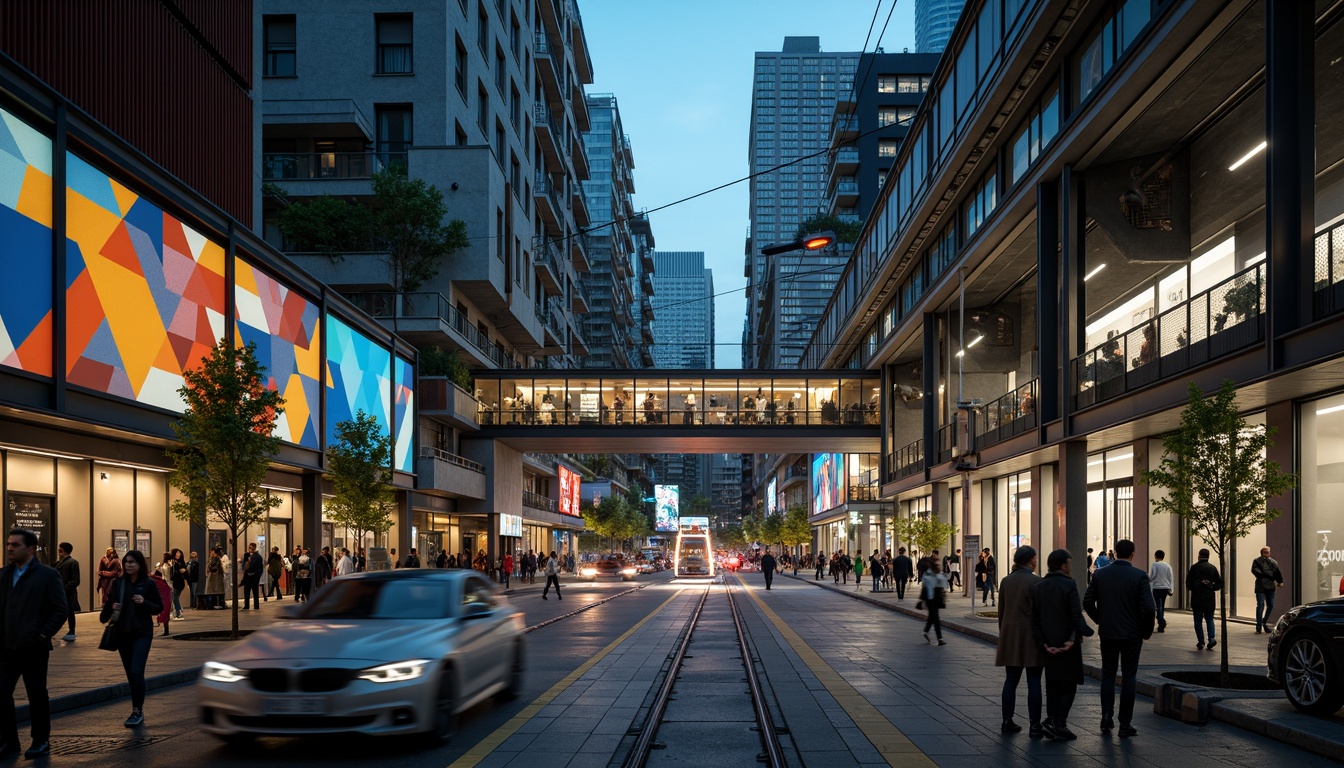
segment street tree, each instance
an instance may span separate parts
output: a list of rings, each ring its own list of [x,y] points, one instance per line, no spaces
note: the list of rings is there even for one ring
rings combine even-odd
[[[385,543],[381,539],[393,524],[392,513],[396,507],[391,468],[392,454],[392,440],[375,417],[360,409],[353,420],[339,422],[336,427],[337,442],[328,447],[328,475],[334,487],[334,494],[327,506],[327,515],[335,523],[353,532],[356,541],[363,541],[366,534],[373,534],[375,544]]]
[[[733,550],[739,550],[745,547],[746,543],[746,539],[740,525],[728,525],[719,530],[717,534],[718,543],[726,549]]]
[[[1282,511],[1268,506],[1269,499],[1280,496],[1296,486],[1297,476],[1282,472],[1279,464],[1266,458],[1275,430],[1268,426],[1248,424],[1237,409],[1235,384],[1226,379],[1218,391],[1207,398],[1195,382],[1189,384],[1189,399],[1176,431],[1164,438],[1165,453],[1157,469],[1142,471],[1141,482],[1167,492],[1153,503],[1153,511],[1180,516],[1190,536],[1197,536],[1214,550],[1222,567],[1226,569],[1233,544],[1256,528],[1278,517]],[[1227,637],[1227,579],[1220,591],[1220,621],[1222,636]],[[1224,641],[1220,661],[1221,683],[1225,688],[1230,683],[1228,644]]]
[[[781,532],[781,541],[786,546],[795,548],[811,542],[813,537],[813,530],[808,518],[806,505],[794,504],[789,507],[784,517]],[[794,551],[796,564],[798,552]]]
[[[747,546],[761,541],[763,516],[757,510],[743,516],[741,525],[741,529],[745,539],[745,543]]]
[[[257,360],[255,344],[239,347],[222,338],[197,367],[184,373],[184,384],[178,391],[186,406],[184,412],[171,426],[181,445],[166,452],[175,467],[168,480],[184,497],[173,502],[170,509],[176,518],[204,527],[213,522],[227,529],[233,560],[238,563],[239,538],[251,526],[265,522],[270,509],[281,504],[279,497],[270,496],[262,486],[271,461],[280,448],[280,440],[273,434],[277,419],[284,411],[284,398],[266,386],[265,369]],[[231,640],[239,637],[239,605],[236,599],[232,607]]]
[[[957,526],[939,520],[931,515],[915,515],[905,518],[897,518],[892,525],[898,538],[912,544],[917,551],[925,555],[931,555],[933,550],[946,546],[955,537],[959,530]]]
[[[775,514],[766,515],[761,522],[759,535],[762,542],[766,544],[768,548],[774,545],[782,542],[783,534],[783,525],[784,519],[781,515]]]

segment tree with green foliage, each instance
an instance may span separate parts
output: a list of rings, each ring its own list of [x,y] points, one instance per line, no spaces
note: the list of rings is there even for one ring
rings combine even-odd
[[[197,368],[184,372],[184,384],[178,391],[186,406],[180,418],[171,425],[181,445],[166,452],[175,467],[168,480],[185,497],[173,502],[170,508],[176,518],[207,528],[211,521],[227,528],[233,560],[238,561],[239,537],[251,526],[264,523],[271,508],[281,505],[278,497],[270,496],[262,486],[271,462],[280,449],[280,440],[274,434],[275,423],[284,410],[284,398],[266,386],[265,368],[258,362],[254,343],[240,348],[222,338]],[[231,640],[239,638],[238,603],[235,599],[232,608]]]
[[[826,214],[818,214],[800,224],[794,237],[800,240],[809,235],[829,231],[834,233],[839,243],[856,243],[862,231],[862,224],[858,222],[850,222],[842,220],[837,216]]]
[[[381,252],[389,270],[389,282],[396,293],[411,292],[438,274],[440,263],[452,253],[469,245],[465,223],[457,219],[447,221],[448,211],[442,191],[421,179],[409,177],[404,166],[397,164],[373,174],[373,199],[367,206],[324,196],[305,202],[291,202],[278,185],[267,186],[265,191],[279,200],[283,206],[275,221],[281,232],[300,249],[320,252],[336,263],[350,253]]]
[[[706,496],[697,494],[696,496],[691,497],[684,507],[683,516],[711,517],[712,511],[712,501]]]
[[[447,378],[460,388],[469,393],[473,392],[474,382],[470,369],[462,359],[457,350],[445,350],[440,346],[428,345],[418,350],[419,372],[421,376],[442,376]]]
[[[912,544],[921,554],[930,555],[933,550],[947,546],[959,530],[957,526],[939,520],[931,515],[915,515],[910,517],[894,519],[892,525],[898,538]]]
[[[744,515],[742,520],[741,527],[745,540],[745,544],[749,546],[761,540],[763,517],[758,511],[753,511],[752,513]]]
[[[365,534],[373,534],[376,545],[393,524],[392,512],[396,509],[395,493],[392,483],[392,440],[375,417],[360,409],[353,420],[339,422],[336,427],[337,442],[327,448],[328,474],[335,492],[327,505],[327,516],[335,523],[353,532],[356,541],[363,541]]]
[[[716,536],[718,545],[726,549],[733,550],[739,550],[745,547],[747,542],[740,525],[730,525],[719,529]]]
[[[782,542],[784,518],[780,515],[776,514],[769,514],[764,517],[760,524],[760,540],[769,547]]]
[[[1195,382],[1189,384],[1189,399],[1176,431],[1164,439],[1165,452],[1158,468],[1141,472],[1141,481],[1167,493],[1152,503],[1153,511],[1180,516],[1190,536],[1197,536],[1214,550],[1224,569],[1229,566],[1233,543],[1280,515],[1282,510],[1269,507],[1269,499],[1280,496],[1297,485],[1297,476],[1282,472],[1279,464],[1266,458],[1275,430],[1268,426],[1248,424],[1237,408],[1235,383],[1226,379],[1218,391],[1207,398]],[[1222,636],[1227,639],[1227,578],[1220,592],[1220,620]],[[1220,668],[1223,687],[1230,685],[1228,643],[1223,643]]]
[[[786,546],[795,548],[812,542],[813,535],[813,528],[808,519],[807,506],[800,504],[795,504],[790,506],[784,516],[781,532],[781,541]],[[795,565],[799,554],[795,551]]]

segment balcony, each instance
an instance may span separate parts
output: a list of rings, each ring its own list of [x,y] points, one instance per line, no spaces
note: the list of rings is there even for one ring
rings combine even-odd
[[[573,235],[569,238],[570,244],[570,256],[574,271],[578,273],[587,273],[591,271],[591,265],[587,255],[588,239],[586,235],[581,233]]]
[[[1317,234],[1315,239],[1314,302],[1314,318],[1320,319],[1338,312],[1344,309],[1344,223]]]
[[[1036,409],[1037,379],[1032,381],[975,410],[976,418],[976,450],[981,449],[1034,429],[1039,425]]]
[[[524,490],[522,493],[522,505],[527,508],[555,513],[558,513],[558,506],[556,500],[544,496],[531,491]]]
[[[538,171],[534,179],[533,193],[538,212],[550,231],[559,233],[564,231],[565,215],[565,209],[560,200],[551,177],[543,171]]]
[[[556,172],[564,170],[564,150],[565,134],[563,128],[563,115],[558,116],[553,113],[545,102],[538,101],[534,105],[534,130],[537,140],[537,146],[541,149],[548,168]]]
[[[786,469],[779,490],[782,491],[794,486],[807,483],[810,478],[807,465],[792,464]]]
[[[550,37],[545,32],[537,31],[534,36],[534,55],[537,61],[546,63],[538,67],[546,90],[559,98],[564,98],[564,91],[562,87],[564,62],[564,48],[562,44]]]
[[[543,290],[547,295],[556,296],[563,294],[563,281],[565,277],[565,271],[561,268],[559,252],[555,244],[549,240],[543,240],[535,245],[533,259],[535,271],[542,284]]]
[[[956,451],[956,423],[944,425],[938,429],[938,446],[937,463],[941,464],[952,460]]]
[[[921,473],[924,468],[924,446],[922,438],[899,449],[895,453],[888,457],[889,467],[887,480],[891,481],[903,479]]]
[[[1072,398],[1075,410],[1083,409],[1190,370],[1209,361],[1262,342],[1265,337],[1265,264],[1261,262],[1122,334],[1109,339],[1073,361],[1073,372],[1078,387]]]
[[[445,418],[458,427],[472,430],[476,429],[476,415],[479,410],[479,403],[473,396],[445,377],[421,375],[418,379],[418,389],[420,401],[420,411],[422,415]]]
[[[343,295],[355,306],[371,316],[381,320],[396,320],[396,333],[415,343],[441,343],[443,336],[447,337],[469,357],[469,361],[483,367],[511,369],[523,368],[522,363],[500,346],[492,342],[474,326],[445,297],[437,293],[354,292]]]
[[[832,161],[829,175],[840,174],[851,175],[857,171],[860,163],[859,152],[856,148],[847,146],[836,149],[831,156]]]
[[[263,153],[263,179],[268,180],[351,179],[369,179],[375,173],[383,169],[381,158],[377,153],[370,151],[360,152],[322,153]]]
[[[422,490],[432,490],[449,497],[484,500],[486,496],[487,478],[485,466],[438,448],[423,446],[420,450],[417,462],[417,489]]]
[[[830,200],[831,211],[837,208],[855,206],[859,201],[859,186],[853,177],[840,177],[835,184]]]
[[[543,351],[552,354],[559,354],[564,352],[565,330],[567,326],[561,307],[557,301],[550,301],[545,311],[539,313],[543,321],[543,328],[546,334],[546,341]]]
[[[830,146],[835,146],[840,143],[847,142],[857,138],[859,131],[858,118],[854,115],[837,115],[832,124],[829,140]]]
[[[575,223],[578,227],[588,227],[591,223],[591,218],[585,197],[584,196],[582,186],[575,182],[571,187],[572,210],[574,215]],[[575,155],[575,165],[578,166],[578,158],[582,153],[581,151]]]

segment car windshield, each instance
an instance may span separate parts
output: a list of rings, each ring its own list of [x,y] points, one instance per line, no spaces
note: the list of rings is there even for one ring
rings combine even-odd
[[[367,620],[396,619],[445,619],[446,613],[448,584],[439,579],[336,579],[316,593],[300,614],[300,618],[314,620],[362,619]]]

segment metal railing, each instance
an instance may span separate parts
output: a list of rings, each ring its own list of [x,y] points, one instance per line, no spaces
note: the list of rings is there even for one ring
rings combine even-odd
[[[511,355],[502,347],[490,341],[455,307],[442,294],[427,292],[356,292],[343,295],[350,301],[366,313],[376,318],[421,319],[436,319],[448,324],[473,347],[499,368],[516,369],[524,367],[520,361]]]
[[[1315,236],[1314,299],[1314,318],[1319,319],[1335,313],[1344,310],[1344,222],[1319,233]]]
[[[924,447],[923,440],[919,439],[899,449],[889,457],[889,480],[898,480],[921,472],[924,467]]]
[[[370,151],[356,152],[306,153],[263,153],[263,178],[269,180],[337,179],[367,179],[385,167],[378,153]]]
[[[1088,407],[1188,370],[1196,366],[1264,340],[1265,264],[1261,262],[1239,273],[1092,349],[1073,361],[1076,390],[1073,396],[1075,410]]]
[[[809,472],[807,466],[791,465],[786,469],[784,480],[787,482],[796,479],[808,480],[809,476]]]
[[[881,500],[880,486],[875,484],[850,485],[848,496],[848,501],[877,501]]]
[[[952,460],[956,445],[956,427],[958,426],[955,423],[944,425],[938,429],[938,455],[937,463],[943,463]]]
[[[567,409],[562,397],[558,396],[551,402],[505,402],[501,408],[482,402],[477,423],[488,425],[526,426],[629,425],[726,426],[877,426],[879,422],[876,412],[863,411],[838,413],[829,409],[795,410],[772,410],[697,407],[689,409],[675,406],[669,410],[660,402],[649,408],[632,409],[628,404],[618,408],[605,402],[598,404],[597,409],[584,410],[572,405]],[[534,362],[533,368],[561,367],[541,362],[542,358]]]
[[[1038,423],[1036,404],[1038,380],[1033,380],[991,402],[976,409],[977,449],[992,445],[1035,428]]]
[[[453,464],[469,470],[485,474],[486,470],[485,466],[442,449],[430,446],[422,446],[419,452],[420,458],[431,458]]]
[[[522,493],[522,503],[524,507],[552,512],[558,512],[558,506],[556,500],[544,496],[531,491],[524,490]]]

